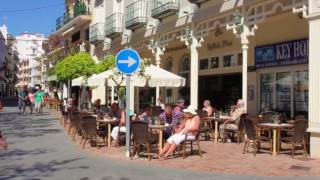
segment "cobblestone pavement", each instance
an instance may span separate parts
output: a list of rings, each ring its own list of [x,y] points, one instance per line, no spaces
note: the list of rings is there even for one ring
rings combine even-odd
[[[55,117],[46,112],[42,115],[30,115],[22,116],[18,114],[14,102],[5,102],[10,107],[5,107],[4,111],[0,113],[0,128],[7,137],[9,144],[9,151],[6,153],[0,149],[0,180],[7,180],[11,179],[24,180],[51,179],[58,180],[62,179],[74,180],[78,179],[85,180],[140,180],[144,179],[149,180],[177,180],[181,179],[186,180],[193,180],[197,179],[206,180],[225,180],[230,179],[245,180],[252,179],[256,180],[273,179],[304,179],[308,180],[320,178],[305,177],[307,178],[295,177],[265,177],[225,174],[221,173],[208,173],[204,172],[163,167],[141,163],[103,158],[83,152],[78,146],[71,142],[69,137],[64,133],[64,129],[59,124]]]

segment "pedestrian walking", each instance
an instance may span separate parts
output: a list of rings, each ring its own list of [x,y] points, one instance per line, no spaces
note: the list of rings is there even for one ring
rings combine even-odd
[[[26,102],[28,98],[28,95],[27,88],[28,87],[25,86],[21,87],[18,98],[18,106],[20,115],[22,112],[22,115],[25,115],[26,107]]]
[[[42,113],[42,109],[43,101],[44,94],[41,90],[41,88],[38,88],[36,93],[35,94],[35,107],[36,111],[38,114]]]
[[[33,111],[35,104],[35,96],[32,89],[30,89],[28,95],[28,100],[29,104],[30,114],[34,113],[33,112]]]

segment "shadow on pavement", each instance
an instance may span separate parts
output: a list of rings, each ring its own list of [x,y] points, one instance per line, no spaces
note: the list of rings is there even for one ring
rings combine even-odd
[[[41,162],[35,163],[30,167],[26,167],[23,165],[11,165],[3,166],[0,170],[0,179],[3,180],[7,180],[15,178],[30,179],[41,179],[45,177],[49,177],[53,175],[59,171],[70,170],[75,170],[88,169],[91,167],[87,166],[82,166],[68,167],[68,163],[69,164],[82,159],[83,158],[73,158],[75,159],[71,159],[60,161],[53,160],[46,163]]]

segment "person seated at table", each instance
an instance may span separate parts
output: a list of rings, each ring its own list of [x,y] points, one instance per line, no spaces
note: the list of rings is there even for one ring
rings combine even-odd
[[[111,106],[111,110],[109,114],[109,116],[113,119],[118,121],[119,122],[118,126],[113,127],[112,131],[111,132],[111,136],[113,139],[112,147],[113,146],[117,146],[119,144],[119,140],[118,138],[119,132],[125,133],[126,131],[125,122],[126,124],[125,114],[124,110],[120,108],[118,103],[114,102]]]
[[[185,139],[187,136],[187,140],[195,140],[197,133],[196,131],[198,131],[200,127],[200,117],[197,115],[195,107],[190,106],[186,109],[184,109],[184,123],[180,125],[178,129],[174,132],[176,133],[170,137],[169,138],[163,148],[160,152],[158,156],[159,161],[160,160],[164,160],[165,159],[171,154],[175,151],[176,147],[182,143]]]
[[[220,138],[221,138],[220,141],[222,140],[224,141],[231,142],[231,141],[227,133],[225,133],[225,130],[237,130],[239,126],[240,120],[240,116],[246,112],[245,108],[244,107],[244,101],[241,99],[240,98],[237,102],[237,104],[231,108],[230,117],[224,123],[219,126]]]
[[[74,104],[74,102],[72,98],[69,98],[66,105],[65,106],[65,111],[68,112],[73,112],[78,111],[78,109]]]
[[[146,123],[150,123],[149,122],[151,119],[151,109],[150,105],[146,104],[143,108],[143,112],[139,115],[134,115],[132,118],[133,121],[141,121]]]
[[[93,105],[93,111],[97,114],[99,114],[101,111],[101,99],[97,99],[97,101],[96,99]]]
[[[217,110],[215,108],[211,106],[211,104],[210,100],[205,100],[203,104],[203,109],[202,110],[207,112],[207,116],[209,117],[213,115],[213,113]]]
[[[178,102],[175,107],[174,110],[174,112],[178,112],[182,113],[182,111],[185,107],[185,100],[184,99],[180,99],[179,101],[178,99]]]
[[[173,111],[172,106],[168,105],[166,105],[164,112],[159,115],[159,118],[166,124],[171,124],[173,129],[166,129],[164,132],[164,137],[167,138],[172,135],[173,130],[177,130],[179,126],[180,120],[182,118],[183,114],[177,111]]]
[[[164,110],[165,109],[165,105],[162,99],[160,98],[158,98],[158,104],[161,108],[161,110]]]

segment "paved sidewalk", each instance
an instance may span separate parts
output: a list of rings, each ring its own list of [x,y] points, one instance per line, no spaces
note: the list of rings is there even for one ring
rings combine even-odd
[[[85,180],[150,180],[177,180],[181,179],[186,180],[193,180],[197,179],[206,180],[218,180],[231,179],[244,180],[253,179],[257,180],[272,179],[304,179],[308,180],[320,178],[303,178],[299,177],[293,178],[279,178],[246,176],[216,173],[208,173],[169,168],[165,168],[154,165],[139,164],[135,162],[114,160],[88,154],[84,152],[71,142],[70,138],[66,135],[56,119],[51,115],[47,113],[43,115],[35,115],[19,116],[16,107],[7,107],[0,114],[0,128],[7,137],[9,144],[9,150],[6,154],[0,149],[0,180],[16,179],[21,180],[52,179],[56,180],[63,179],[74,180],[78,179]]]

